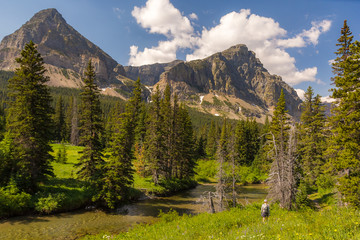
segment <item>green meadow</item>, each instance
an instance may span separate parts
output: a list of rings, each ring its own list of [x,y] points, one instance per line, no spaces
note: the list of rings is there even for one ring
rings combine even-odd
[[[180,216],[175,212],[170,212],[161,216],[161,220],[157,223],[153,225],[138,225],[128,232],[115,235],[104,233],[94,236],[88,236],[84,238],[88,240],[103,239],[176,239],[182,240],[207,239],[272,239],[337,239],[360,239],[360,212],[351,208],[340,208],[332,206],[324,210],[314,210],[290,211],[284,210],[275,205],[271,206],[271,214],[267,222],[263,223],[260,214],[260,204],[258,203],[241,208],[234,208],[230,210],[213,214],[204,213],[194,216]]]

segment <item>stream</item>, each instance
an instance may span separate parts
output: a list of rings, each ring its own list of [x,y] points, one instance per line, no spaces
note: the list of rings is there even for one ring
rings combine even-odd
[[[210,191],[215,191],[215,185],[211,184],[202,184],[193,189],[185,191],[169,197],[163,197],[148,199],[124,206],[113,213],[108,213],[97,210],[81,210],[45,216],[40,216],[36,215],[16,217],[0,221],[0,239],[40,239],[44,240],[49,239],[74,239],[89,234],[95,234],[103,232],[117,233],[128,229],[138,223],[146,223],[150,224],[156,221],[160,210],[166,212],[171,209],[175,210],[181,214],[196,214],[207,211],[206,206],[199,200],[204,193]],[[264,184],[252,184],[254,185],[241,186],[237,200],[244,204],[251,203],[265,198],[267,191]]]

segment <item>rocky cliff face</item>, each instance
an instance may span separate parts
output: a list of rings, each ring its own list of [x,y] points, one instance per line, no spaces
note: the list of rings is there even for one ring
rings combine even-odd
[[[184,62],[180,60],[176,60],[169,63],[167,63],[159,64],[159,63],[140,66],[136,67],[132,66],[126,66],[124,67],[126,74],[127,77],[133,80],[137,80],[138,76],[143,84],[152,86],[157,83],[160,79],[160,75],[164,72],[170,69],[179,63],[180,63]]]
[[[122,88],[126,89],[126,83],[131,80],[124,77],[125,73],[123,66],[119,64],[107,54],[98,47],[84,37],[68,24],[56,9],[46,9],[37,13],[26,23],[19,29],[12,34],[5,37],[0,44],[0,69],[9,71],[14,70],[16,66],[15,59],[26,44],[31,40],[38,45],[38,50],[41,54],[48,70],[47,74],[51,77],[50,85],[56,86],[75,87],[80,87],[82,84],[81,78],[89,60],[91,59],[96,71],[98,82],[100,86],[107,86],[115,84]]]
[[[274,107],[280,95],[281,89],[284,89],[288,112],[297,119],[300,115],[299,105],[301,102],[294,89],[282,81],[281,77],[275,75],[271,75],[263,66],[259,59],[256,58],[255,53],[251,51],[244,45],[236,45],[222,52],[217,53],[205,59],[179,63],[163,73],[158,84],[162,90],[166,84],[170,83],[173,93],[176,93],[181,99],[186,100],[197,99],[195,96],[205,95],[211,93],[234,97],[261,108],[262,114],[270,113],[270,109]],[[242,109],[239,102],[234,109]]]

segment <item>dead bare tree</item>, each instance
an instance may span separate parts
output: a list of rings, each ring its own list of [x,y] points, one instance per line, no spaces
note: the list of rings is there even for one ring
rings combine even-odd
[[[70,140],[71,144],[76,145],[76,147],[79,143],[79,130],[78,123],[79,121],[78,116],[78,112],[77,101],[75,97],[73,100],[72,118],[71,121],[71,133]]]
[[[206,211],[210,213],[214,213],[216,212],[215,205],[217,197],[217,192],[207,191],[203,193],[197,201],[202,203]]]
[[[271,155],[273,160],[269,176],[268,183],[270,187],[268,197],[274,201],[279,201],[281,207],[288,209],[292,207],[296,194],[296,184],[297,180],[296,165],[296,147],[297,143],[296,138],[296,130],[294,125],[290,125],[290,129],[288,130],[289,136],[286,143],[284,139],[282,142],[276,141],[274,134],[271,131],[272,138],[271,143],[273,147],[271,151]]]
[[[219,163],[218,166],[218,170],[217,174],[218,182],[216,186],[216,193],[218,197],[218,205],[219,211],[222,211],[224,207],[223,208],[223,204],[225,197],[225,186],[226,188],[225,177],[224,164],[225,156],[225,152],[219,148],[218,151],[217,158]]]
[[[232,174],[231,172],[232,182],[232,201],[233,207],[236,207],[236,200],[237,196],[236,187],[237,178],[236,169],[236,159],[235,142],[235,138],[234,134],[231,134],[228,145],[229,153],[229,157],[231,162],[231,166]]]

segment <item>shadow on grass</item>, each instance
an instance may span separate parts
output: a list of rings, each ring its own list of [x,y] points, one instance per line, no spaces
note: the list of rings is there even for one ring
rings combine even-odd
[[[45,184],[46,187],[59,187],[76,188],[80,188],[84,186],[84,184],[82,181],[72,178],[50,178]]]

